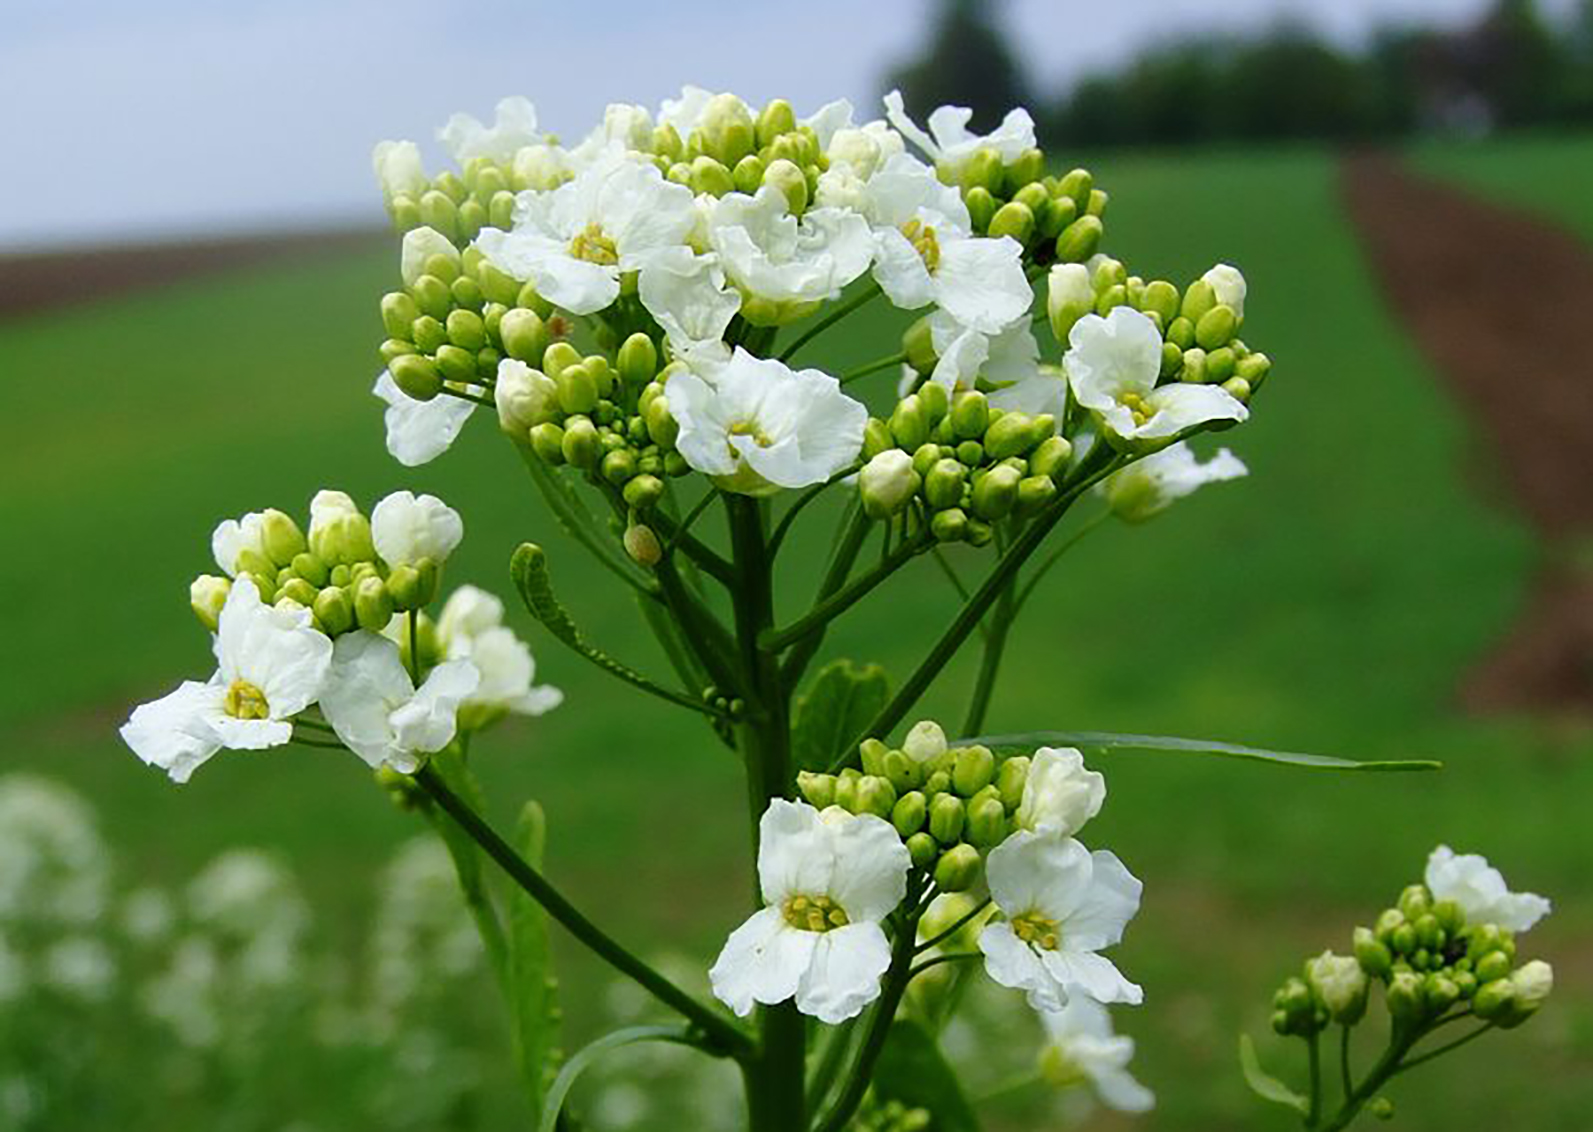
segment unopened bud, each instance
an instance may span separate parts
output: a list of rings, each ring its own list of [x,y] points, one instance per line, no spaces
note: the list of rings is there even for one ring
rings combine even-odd
[[[1180,310],[1180,315],[1195,324],[1218,304],[1214,291],[1209,283],[1199,279],[1186,290]]]
[[[941,793],[932,799],[929,809],[929,831],[942,845],[952,845],[961,840],[966,814],[964,801],[952,793]]]
[[[1076,219],[1061,232],[1056,241],[1056,259],[1063,263],[1082,263],[1096,252],[1104,233],[1104,227],[1097,216],[1084,215]]]
[[[982,860],[977,849],[967,844],[958,844],[943,852],[935,867],[933,877],[936,885],[943,892],[955,893],[967,890],[978,882],[982,869]]]
[[[952,782],[955,790],[965,797],[972,797],[991,783],[995,773],[995,762],[992,752],[984,746],[974,746],[956,750],[952,771]]]
[[[906,451],[915,451],[929,439],[930,423],[922,403],[916,394],[910,394],[898,403],[890,418],[889,426],[897,444]]]
[[[423,355],[410,354],[394,358],[389,364],[389,374],[406,396],[418,401],[430,401],[440,393],[442,386],[442,376],[435,364]]]
[[[1356,959],[1367,974],[1379,978],[1387,978],[1392,968],[1392,957],[1386,945],[1379,941],[1370,929],[1358,926],[1353,933],[1353,948]]]
[[[1002,191],[1005,172],[999,151],[991,147],[982,147],[967,158],[958,172],[960,185],[965,191],[976,187],[982,187],[993,194],[998,194]]]
[[[905,844],[914,867],[925,868],[935,861],[940,852],[940,845],[930,833],[921,831],[906,838]]]
[[[394,614],[394,601],[380,578],[368,577],[361,580],[355,589],[354,608],[356,619],[361,628],[378,632],[384,629]]]
[[[230,579],[211,575],[200,575],[190,584],[190,603],[194,613],[205,627],[212,632],[217,632],[219,625],[219,616],[230,592],[232,583]]]
[[[405,563],[394,568],[387,579],[386,588],[391,596],[395,610],[406,612],[423,608],[435,598],[440,579],[440,570],[434,560],[423,557],[412,563]]]
[[[994,217],[1001,206],[1001,202],[984,186],[974,186],[966,191],[964,199],[969,213],[972,230],[977,233],[987,232]]]
[[[1334,1021],[1344,1025],[1352,1025],[1359,1021],[1366,1009],[1368,990],[1367,976],[1355,957],[1336,955],[1329,950],[1306,962],[1306,977]]]
[[[962,542],[967,536],[969,523],[966,513],[960,508],[949,508],[935,513],[931,520],[931,532],[937,541],[944,543]]]
[[[1390,980],[1386,994],[1387,1005],[1391,1015],[1399,1022],[1408,1023],[1423,1019],[1426,1010],[1422,976],[1410,971],[1396,971]]]
[[[864,775],[858,781],[855,798],[854,812],[872,814],[884,818],[890,818],[897,799],[896,792],[887,779],[878,775]]]
[[[1070,262],[1053,265],[1048,276],[1047,314],[1052,331],[1058,342],[1066,343],[1073,325],[1081,318],[1093,310],[1096,299],[1096,292],[1088,268],[1081,263]]]
[[[645,567],[652,568],[662,557],[662,548],[656,534],[650,526],[638,523],[628,526],[623,537],[623,545],[627,554],[632,560]]]
[[[988,226],[988,234],[990,238],[1011,237],[1020,244],[1026,244],[1035,231],[1036,221],[1033,211],[1021,201],[1012,200],[1002,205],[992,217]]]
[[[1204,313],[1196,322],[1196,343],[1209,351],[1225,346],[1232,340],[1237,329],[1237,318],[1232,309],[1220,303]]]
[[[1022,479],[1019,483],[1014,513],[1021,519],[1030,517],[1042,510],[1056,498],[1058,490],[1053,480],[1046,476],[1033,476]]]
[[[835,804],[836,784],[836,776],[808,771],[800,771],[797,777],[797,788],[805,799],[816,808],[822,810]]]
[[[1083,211],[1087,205],[1094,186],[1092,174],[1085,168],[1075,168],[1062,177],[1058,185],[1058,194],[1069,198],[1074,201],[1079,210]]]
[[[756,139],[755,125],[749,111],[737,96],[727,93],[713,96],[703,109],[696,132],[703,152],[728,167],[732,167],[755,149]]]
[[[939,724],[931,720],[923,720],[915,724],[909,731],[904,741],[902,750],[912,759],[921,764],[939,758],[947,752],[948,746],[945,734]]]
[[[1012,411],[1004,413],[988,427],[983,440],[984,451],[988,458],[997,461],[1022,454],[1037,443],[1034,433],[1034,419],[1022,412]]]
[[[595,468],[601,460],[604,450],[601,440],[591,420],[583,415],[567,418],[562,441],[562,450],[565,461],[576,467],[588,470]]]
[[[1016,811],[1021,803],[1031,764],[1030,756],[1010,756],[1002,762],[996,777],[996,784],[1004,807],[1010,811]]]
[[[988,849],[1000,844],[1007,834],[1009,827],[1006,811],[999,797],[985,796],[972,803],[968,809],[967,826],[968,840],[977,847]]]
[[[337,636],[354,628],[356,623],[355,607],[346,590],[339,587],[329,586],[320,590],[316,595],[311,606],[314,616],[328,636]]]
[[[859,476],[859,492],[864,511],[871,519],[885,519],[899,512],[917,492],[920,481],[910,456],[899,448],[892,448],[879,453],[864,466]]]
[[[923,827],[927,817],[927,800],[920,791],[911,791],[902,795],[896,802],[890,814],[891,822],[902,837],[907,838],[920,831]]]

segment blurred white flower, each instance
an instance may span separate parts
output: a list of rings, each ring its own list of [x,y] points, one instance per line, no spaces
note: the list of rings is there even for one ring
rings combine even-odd
[[[0,924],[35,924],[49,926],[84,927],[96,921],[103,912],[109,883],[110,860],[88,803],[61,785],[21,772],[0,778]]]
[[[1115,514],[1126,522],[1142,522],[1162,512],[1178,500],[1194,492],[1206,484],[1239,478],[1249,474],[1246,465],[1226,448],[1220,449],[1209,461],[1201,462],[1185,442],[1179,442],[1141,459],[1106,478],[1097,489],[1105,498]]]
[[[496,105],[494,123],[490,128],[469,114],[455,112],[438,132],[438,139],[453,158],[461,166],[478,156],[488,158],[500,164],[509,164],[521,148],[542,142],[534,105],[524,97],[512,96],[500,100]]]
[[[893,90],[884,96],[887,117],[891,124],[955,179],[970,159],[982,149],[993,149],[1007,165],[1037,144],[1033,119],[1027,110],[1020,108],[1011,109],[996,130],[987,135],[976,135],[967,128],[973,112],[964,107],[941,106],[929,115],[927,134],[908,117],[900,91]]]
[[[1140,1113],[1154,1108],[1155,1094],[1134,1078],[1127,1068],[1136,1048],[1132,1038],[1115,1034],[1107,1008],[1088,998],[1075,995],[1060,1010],[1039,1012],[1049,1039],[1039,1058],[1042,1074],[1051,1085],[1063,1088],[1088,1085],[1105,1105],[1123,1112]]]
[[[42,981],[60,993],[84,1002],[93,1003],[105,1000],[113,987],[117,972],[115,959],[107,945],[97,938],[77,934],[58,941],[45,950],[40,967]]]
[[[1480,924],[1492,923],[1513,932],[1525,932],[1552,910],[1549,899],[1532,893],[1514,893],[1510,891],[1501,873],[1490,865],[1485,857],[1475,854],[1456,855],[1448,845],[1439,845],[1430,855],[1425,872],[1425,883],[1437,901],[1453,901],[1461,907],[1469,923]]]
[[[534,716],[550,711],[564,701],[562,691],[550,685],[535,685],[536,665],[529,646],[504,624],[504,605],[496,596],[468,584],[455,590],[444,605],[437,624],[438,643],[449,661],[464,660],[474,664],[481,678],[476,690],[464,699],[461,710],[467,726],[479,726],[492,716],[503,711]]]

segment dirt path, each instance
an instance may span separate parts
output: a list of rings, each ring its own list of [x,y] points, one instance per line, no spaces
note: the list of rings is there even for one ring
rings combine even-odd
[[[69,251],[0,255],[0,321],[34,312],[192,277],[246,267],[306,252],[321,254],[372,247],[387,237],[380,229],[367,229],[212,238],[79,249]]]
[[[1491,464],[1516,506],[1540,532],[1547,550],[1529,607],[1507,637],[1467,680],[1463,696],[1473,707],[1593,711],[1593,572],[1587,560],[1593,536],[1593,250],[1566,229],[1470,196],[1446,183],[1416,174],[1381,154],[1347,157],[1341,173],[1344,199],[1392,306],[1492,448]]]

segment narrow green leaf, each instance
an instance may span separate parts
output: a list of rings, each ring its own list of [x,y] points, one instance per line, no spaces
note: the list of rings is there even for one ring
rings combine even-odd
[[[688,1027],[680,1025],[666,1026],[650,1025],[633,1027],[613,1032],[585,1046],[565,1063],[548,1091],[540,1116],[539,1132],[556,1132],[565,1100],[582,1072],[606,1052],[628,1045],[649,1041],[655,1041],[690,1045],[694,1044]]]
[[[926,1109],[932,1119],[925,1132],[978,1132],[980,1126],[977,1114],[962,1090],[956,1072],[944,1058],[934,1040],[917,1022],[899,1019],[892,1024],[886,1044],[877,1062],[873,1082],[874,1094],[881,1100],[896,1100],[909,1107]]]
[[[1031,753],[1039,747],[1073,747],[1103,753],[1131,750],[1213,756],[1328,771],[1394,772],[1440,770],[1444,764],[1435,760],[1410,759],[1406,760],[1356,761],[1329,756],[1279,751],[1224,742],[1173,737],[1088,731],[1035,731],[959,740],[961,744],[982,744],[1001,754]]]
[[[559,1020],[547,915],[540,905],[516,886],[508,896],[508,966],[513,1020],[515,1053],[533,1111],[540,1112],[559,1059]],[[546,824],[542,809],[534,800],[523,808],[515,839],[516,847],[532,867],[542,869],[546,838]]]
[[[847,659],[833,661],[819,672],[806,693],[797,701],[793,729],[793,752],[798,769],[823,771],[844,745],[863,731],[889,701],[890,685],[886,671],[878,665],[859,666]]]
[[[1239,1037],[1239,1060],[1246,1083],[1257,1096],[1265,1100],[1294,1109],[1303,1115],[1308,1114],[1310,1106],[1308,1098],[1290,1088],[1261,1068],[1253,1041],[1248,1034],[1241,1033]]]

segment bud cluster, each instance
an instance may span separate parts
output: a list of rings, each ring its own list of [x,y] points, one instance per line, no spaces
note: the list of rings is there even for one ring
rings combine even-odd
[[[891,822],[904,841],[915,866],[931,877],[942,892],[964,892],[982,878],[984,857],[1016,828],[1015,817],[1022,800],[1031,759],[1020,755],[999,760],[986,746],[948,747],[940,727],[926,722],[914,726],[902,748],[890,748],[875,738],[860,744],[862,770],[848,767],[836,775],[801,772],[797,787],[810,804],[821,809],[834,805],[855,814],[874,814]]]
[[[1073,325],[1087,314],[1105,315],[1119,306],[1127,306],[1149,317],[1163,337],[1160,383],[1217,384],[1240,402],[1248,402],[1270,374],[1271,360],[1266,354],[1253,350],[1238,335],[1244,320],[1245,283],[1236,270],[1220,266],[1210,270],[1183,290],[1165,279],[1149,280],[1130,274],[1123,262],[1106,255],[1095,255],[1084,264],[1055,268],[1050,279],[1047,312],[1051,328],[1058,341],[1066,344]]]
[[[446,171],[430,179],[428,187],[387,193],[385,203],[394,227],[401,234],[426,226],[437,231],[458,247],[465,248],[484,227],[507,228],[511,225],[516,192],[532,186],[526,172],[486,157],[476,157],[466,162],[460,172]]]
[[[402,290],[384,294],[379,309],[387,336],[378,351],[398,387],[414,401],[431,401],[447,388],[459,394],[472,385],[492,385],[501,361],[507,357],[538,366],[548,346],[561,331],[550,304],[541,298],[531,283],[521,284],[491,265],[476,247],[454,256],[442,251],[425,256],[411,282]]]
[[[385,630],[395,613],[421,609],[435,598],[441,581],[442,563],[429,555],[402,563],[385,563],[374,548],[371,520],[340,493],[323,493],[338,499],[338,505],[316,509],[307,536],[293,517],[272,508],[258,514],[258,538],[233,554],[232,578],[201,574],[190,586],[190,602],[195,614],[210,631],[215,631],[234,578],[252,579],[263,601],[282,607],[309,609],[314,628],[332,639],[356,629]]]
[[[978,149],[954,174],[943,166],[937,170],[942,180],[959,186],[976,235],[993,237],[1010,236],[1024,246],[1037,263],[1077,263],[1088,259],[1096,252],[1104,233],[1103,217],[1109,200],[1107,192],[1097,188],[1088,169],[1076,168],[1061,177],[1045,174],[1046,158],[1039,148],[1026,149],[1012,164],[1003,165],[1000,154],[993,148]]]
[[[858,479],[863,507],[871,517],[884,519],[906,511],[919,519],[937,541],[984,545],[993,538],[993,524],[1006,518],[1027,519],[1055,499],[1072,451],[1069,440],[1057,435],[1054,417],[993,408],[984,394],[972,389],[949,397],[943,387],[931,382],[901,400],[888,420],[870,419],[866,427],[863,454],[867,462]]]

